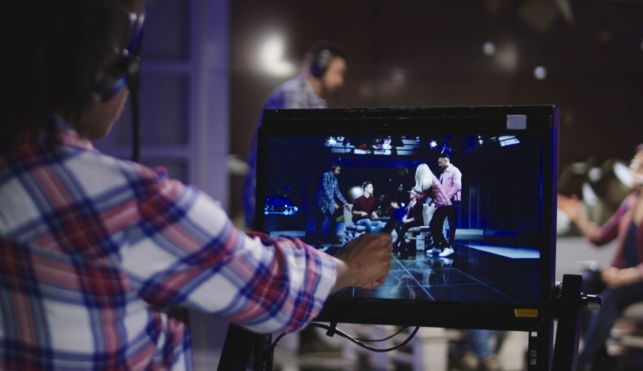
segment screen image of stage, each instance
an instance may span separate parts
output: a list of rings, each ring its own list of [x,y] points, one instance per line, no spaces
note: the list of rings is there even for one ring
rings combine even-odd
[[[372,184],[376,220],[385,221],[391,218],[401,220],[406,213],[417,167],[425,163],[439,180],[442,169],[437,165],[440,154],[448,154],[452,165],[458,168],[462,175],[461,201],[455,211],[455,235],[452,245],[454,253],[445,257],[431,251],[435,238],[425,227],[404,234],[405,241],[417,247],[412,255],[391,254],[391,270],[385,283],[376,289],[346,288],[333,295],[344,297],[528,305],[536,305],[539,299],[540,247],[543,243],[542,205],[543,181],[543,144],[538,136],[518,132],[514,135],[495,135],[459,132],[430,135],[377,135],[271,136],[266,139],[265,173],[260,184],[262,199],[258,199],[258,209],[263,210],[262,223],[264,231],[274,236],[294,236],[332,255],[339,255],[344,244],[364,232],[355,230],[350,211],[344,209],[339,200],[335,199],[340,207],[332,217],[336,220],[332,224],[328,217],[322,218],[321,234],[316,227],[320,217],[319,193],[328,181],[328,174],[338,166],[342,170],[333,178],[339,192],[350,206],[364,193],[362,187],[366,181]],[[423,225],[428,226],[435,209],[423,199]],[[451,231],[446,220],[441,230],[447,240]],[[394,232],[394,242],[400,237]]]

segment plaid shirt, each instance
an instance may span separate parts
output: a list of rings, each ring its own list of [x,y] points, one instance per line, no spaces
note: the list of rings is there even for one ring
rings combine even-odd
[[[5,370],[162,370],[192,370],[189,332],[185,324],[185,308],[192,308],[219,316],[258,332],[279,332],[299,329],[318,314],[336,278],[336,268],[333,259],[295,239],[273,238],[259,234],[247,235],[235,229],[219,204],[198,190],[168,178],[164,171],[103,155],[61,122],[55,121],[57,141],[44,134],[36,138],[27,136],[0,161],[0,369]]]
[[[320,109],[327,108],[327,103],[314,92],[306,79],[305,75],[301,74],[296,77],[282,84],[272,91],[264,103],[262,110],[279,109]],[[246,226],[251,227],[254,220],[255,208],[255,204],[257,152],[257,137],[256,132],[260,125],[262,118],[260,118],[257,124],[253,141],[248,158],[248,171],[245,179],[244,188],[244,211],[246,222]]]
[[[319,182],[318,189],[316,195],[316,204],[321,211],[324,212],[334,213],[335,211],[334,207],[335,199],[336,198],[340,200],[342,205],[346,203],[345,199],[339,191],[337,178],[330,171],[323,174]]]

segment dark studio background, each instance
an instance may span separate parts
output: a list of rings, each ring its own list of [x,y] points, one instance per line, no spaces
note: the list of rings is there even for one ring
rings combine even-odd
[[[320,2],[288,0],[266,1],[234,0],[230,6],[230,152],[245,161],[264,98],[280,83],[296,75],[302,57],[309,45],[320,39],[326,39],[341,46],[347,54],[349,69],[345,88],[327,100],[330,107],[455,106],[468,105],[522,105],[555,104],[561,111],[560,152],[561,169],[568,164],[593,158],[599,161],[612,157],[628,160],[634,147],[643,140],[641,125],[643,117],[643,2],[635,1],[462,0],[452,1],[392,1],[364,0],[344,1],[332,0]],[[283,60],[298,65],[292,73],[278,76],[265,72],[258,59],[262,44],[271,35],[281,35],[283,42]],[[234,219],[240,215],[243,176],[232,174],[230,181],[230,214]],[[546,78],[538,80],[533,70],[539,66],[547,68]],[[483,52],[483,45],[488,42],[495,44],[495,53],[489,56]]]

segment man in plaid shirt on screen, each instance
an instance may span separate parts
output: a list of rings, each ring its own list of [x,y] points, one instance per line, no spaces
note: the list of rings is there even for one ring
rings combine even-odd
[[[5,370],[188,370],[192,369],[190,336],[185,316],[187,307],[216,315],[258,332],[266,333],[299,330],[318,314],[330,292],[349,286],[376,287],[385,281],[390,265],[391,236],[373,234],[346,246],[356,257],[328,257],[297,239],[273,238],[259,233],[247,234],[236,230],[219,204],[201,191],[170,178],[165,171],[103,155],[90,143],[107,135],[127,101],[131,56],[139,48],[142,34],[142,1],[133,0],[69,0],[64,2],[47,0],[7,0],[0,15],[1,65],[5,71],[0,106],[4,121],[0,129],[0,326],[0,369]]]

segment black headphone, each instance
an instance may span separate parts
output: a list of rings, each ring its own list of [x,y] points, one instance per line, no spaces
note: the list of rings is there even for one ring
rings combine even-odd
[[[118,93],[126,84],[130,86],[130,90],[137,89],[140,69],[140,55],[142,48],[144,18],[144,14],[128,13],[128,29],[123,42],[117,51],[118,55],[115,62],[107,68],[98,74],[93,90],[97,101],[104,102],[108,100]]]
[[[322,48],[313,54],[310,69],[311,74],[315,77],[319,79],[323,77],[327,70],[331,60],[333,56],[332,52],[327,48]]]

